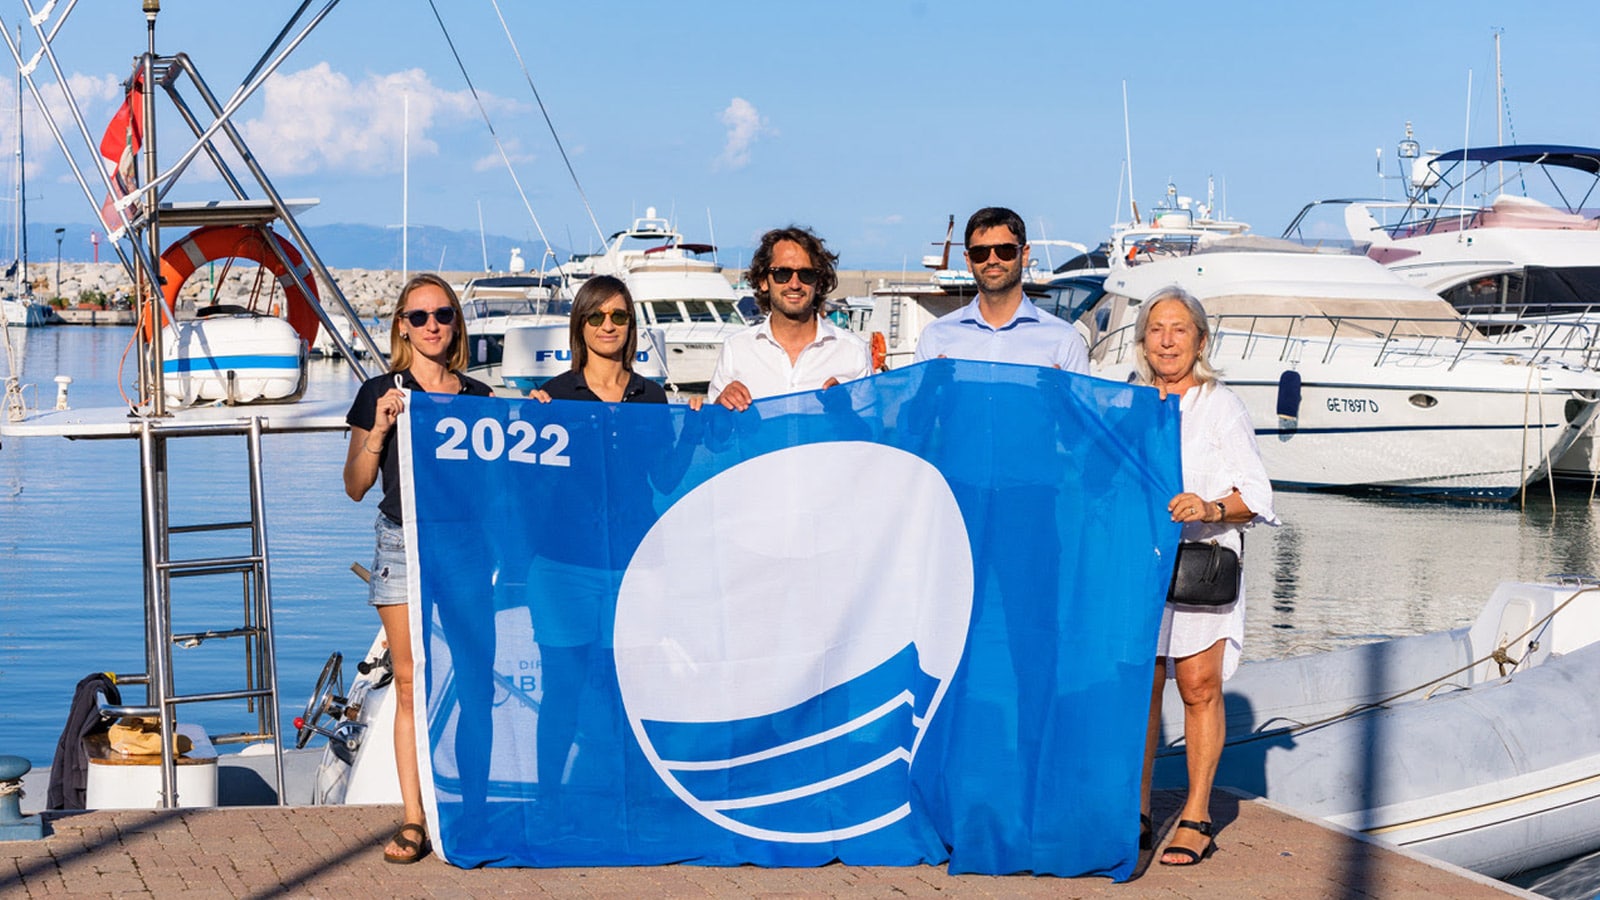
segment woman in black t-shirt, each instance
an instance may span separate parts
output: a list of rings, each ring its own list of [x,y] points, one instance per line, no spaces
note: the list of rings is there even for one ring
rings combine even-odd
[[[395,424],[404,407],[405,390],[490,396],[489,386],[463,375],[469,358],[460,302],[451,286],[435,274],[418,274],[403,287],[392,321],[390,371],[363,383],[347,416],[351,437],[343,473],[346,493],[359,502],[381,476],[383,495],[376,524],[377,546],[369,584],[369,602],[378,608],[392,662],[393,686],[397,702],[394,742],[404,815],[402,824],[385,848],[384,859],[393,863],[412,863],[428,853],[415,744],[412,644],[409,629],[403,515],[399,482],[398,448],[394,447]]]

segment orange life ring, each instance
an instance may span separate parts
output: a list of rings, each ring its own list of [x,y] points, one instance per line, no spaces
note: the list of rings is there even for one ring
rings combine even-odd
[[[205,262],[221,259],[242,258],[255,262],[273,274],[283,289],[288,303],[288,321],[309,348],[314,342],[321,322],[310,299],[317,297],[317,288],[309,268],[294,245],[285,238],[265,226],[232,225],[228,226],[206,226],[196,229],[170,245],[161,255],[160,266],[165,307],[161,317],[166,321],[170,310],[174,309],[183,284]],[[309,299],[296,284],[290,270],[299,275],[311,292]],[[276,242],[282,258],[266,242],[268,235]],[[144,319],[148,338],[154,315]]]
[[[886,338],[882,332],[872,332],[870,342],[872,367],[874,371],[879,372],[887,370],[887,364],[886,360],[887,352]]]

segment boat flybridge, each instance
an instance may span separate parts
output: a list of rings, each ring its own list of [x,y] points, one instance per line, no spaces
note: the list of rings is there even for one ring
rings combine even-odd
[[[208,791],[193,780],[206,762],[174,753],[174,733],[190,733],[197,748],[236,743],[253,747],[271,802],[285,803],[292,792],[285,779],[285,735],[281,735],[262,477],[263,434],[342,430],[349,397],[304,401],[306,349],[324,327],[358,376],[367,375],[344,334],[351,334],[370,359],[383,358],[296,220],[310,202],[284,200],[260,167],[232,117],[337,2],[332,0],[308,20],[291,19],[224,105],[186,55],[155,52],[159,0],[143,0],[147,42],[126,85],[126,102],[103,136],[89,132],[53,48],[75,5],[53,5],[28,20],[40,45],[38,58],[25,63],[10,23],[0,16],[0,31],[88,202],[107,224],[112,248],[137,288],[138,319],[129,353],[136,387],[126,407],[73,409],[64,386],[53,409],[29,409],[19,388],[8,400],[0,431],[4,438],[130,439],[139,442],[144,558],[144,670],[116,674],[117,685],[144,688],[143,703],[101,701],[101,715],[147,717],[160,723],[159,766],[129,767],[113,781],[167,806],[204,804]],[[226,441],[247,472],[248,519],[176,526],[172,521],[171,486],[183,480],[168,454],[172,442],[201,437]],[[187,277],[206,261],[228,266],[238,259],[257,264],[259,293],[247,306],[220,305],[203,297],[190,316],[179,294]],[[174,673],[174,647],[216,641],[243,643],[243,677],[239,684],[198,691]],[[176,202],[169,197],[203,154],[231,196],[199,202]],[[163,169],[150,139],[159,114],[187,127],[193,142]],[[193,734],[195,704],[243,724],[234,734]],[[41,91],[57,91],[73,111],[65,129]],[[332,328],[327,301],[355,326],[352,333]],[[226,586],[227,590],[176,589],[196,583]],[[100,806],[126,805],[121,795],[101,798]],[[221,619],[211,627],[187,631],[189,623]]]
[[[1285,237],[1305,244],[1332,239],[1383,264],[1402,279],[1441,296],[1484,335],[1504,344],[1531,349],[1592,369],[1600,367],[1600,167],[1600,148],[1548,144],[1472,147],[1444,152],[1422,152],[1408,131],[1397,152],[1401,163],[1410,165],[1404,200],[1338,199],[1308,203],[1285,230]],[[1554,475],[1590,479],[1600,472],[1600,448],[1590,431],[1554,467]]]

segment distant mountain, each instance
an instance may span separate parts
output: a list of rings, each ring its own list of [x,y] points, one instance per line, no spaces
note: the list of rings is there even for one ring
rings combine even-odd
[[[544,243],[491,234],[481,237],[476,231],[455,230],[423,225],[410,226],[409,259],[411,271],[441,270],[455,272],[482,271],[486,254],[491,271],[507,271],[512,248],[519,248],[528,270],[538,270],[544,250]],[[328,267],[338,269],[401,270],[401,234],[398,228],[360,224],[342,223],[306,227],[307,236]],[[57,247],[55,228],[62,228],[61,259],[65,262],[90,262],[94,249],[87,236],[92,230],[101,233],[100,262],[115,262],[115,253],[105,244],[103,228],[83,223],[30,222],[27,231],[30,268],[55,263]],[[741,268],[749,262],[754,247],[720,247],[716,259],[727,268]],[[9,241],[0,246],[0,270],[10,263],[11,249]],[[565,247],[555,247],[555,261],[565,262],[571,254]]]

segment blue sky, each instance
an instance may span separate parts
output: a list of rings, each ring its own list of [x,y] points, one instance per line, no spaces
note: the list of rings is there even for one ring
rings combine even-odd
[[[943,234],[945,219],[993,203],[1022,212],[1033,235],[1096,242],[1127,212],[1122,87],[1127,82],[1136,200],[1147,210],[1173,181],[1181,194],[1204,198],[1210,176],[1228,214],[1274,235],[1308,199],[1379,193],[1373,151],[1381,147],[1393,174],[1393,149],[1409,119],[1425,148],[1454,149],[1470,134],[1474,145],[1496,140],[1493,29],[1503,28],[1503,62],[1512,128],[1518,141],[1600,145],[1595,87],[1600,84],[1600,33],[1591,4],[1422,3],[1250,4],[1020,2],[1000,5],[894,0],[794,4],[617,2],[605,4],[500,0],[500,6],[605,232],[615,231],[649,206],[676,217],[689,238],[747,247],[765,228],[794,221],[816,227],[849,267],[912,267]],[[401,112],[410,96],[410,222],[476,231],[480,202],[486,230],[533,241],[534,226],[477,112],[426,0],[344,0],[244,109],[240,120],[281,194],[322,199],[304,224],[401,222]],[[585,251],[599,242],[488,0],[436,0],[538,217],[552,243]],[[163,0],[157,48],[187,51],[215,92],[229,94],[295,6],[291,1]],[[116,87],[145,43],[139,0],[81,2],[54,45],[96,138],[117,103]],[[93,215],[48,138],[30,121],[29,216],[36,221],[89,222]],[[198,178],[179,193],[201,198],[221,186]],[[0,0],[7,27],[23,21],[19,2]],[[164,151],[179,146],[170,115],[159,133]],[[12,147],[15,117],[7,113],[0,139]]]

